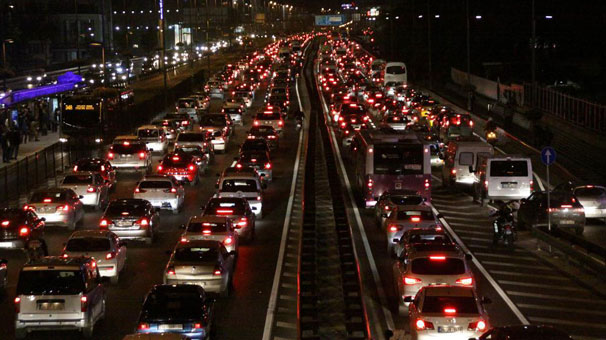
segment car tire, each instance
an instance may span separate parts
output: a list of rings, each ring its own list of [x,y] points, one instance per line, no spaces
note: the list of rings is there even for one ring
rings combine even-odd
[[[27,329],[20,328],[16,328],[18,329],[15,329],[15,338],[18,339],[22,339],[26,338],[28,333],[27,334]]]
[[[92,318],[89,317],[88,324],[88,325],[83,328],[82,329],[82,334],[84,338],[91,338],[93,337],[94,329],[94,324]]]
[[[116,273],[116,275],[111,277],[110,278],[110,282],[113,286],[114,285],[118,284],[119,280],[119,273]]]

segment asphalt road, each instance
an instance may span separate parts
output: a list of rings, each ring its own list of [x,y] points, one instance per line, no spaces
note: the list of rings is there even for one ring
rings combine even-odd
[[[297,147],[298,135],[293,121],[289,120],[281,137],[280,149],[272,153],[274,169],[274,179],[266,191],[264,199],[264,217],[256,222],[256,238],[252,244],[241,245],[234,280],[235,292],[228,298],[217,298],[216,309],[217,338],[226,339],[261,339],[265,317],[279,246],[295,155],[291,151]],[[230,139],[228,153],[217,154],[202,181],[195,187],[186,186],[186,204],[180,215],[162,212],[160,232],[156,242],[151,247],[134,241],[128,243],[127,264],[116,286],[105,283],[107,291],[107,318],[96,326],[94,337],[100,339],[119,339],[134,332],[143,297],[154,284],[161,283],[168,256],[165,251],[171,250],[177,241],[181,232],[179,226],[187,221],[189,217],[199,213],[201,207],[215,192],[216,174],[232,163],[252,121],[251,115],[261,105],[266,86],[257,91],[254,104],[244,119],[245,126],[236,128],[234,136]],[[19,269],[26,259],[20,251],[1,251],[0,256],[9,259],[9,285],[0,305],[0,320],[1,338],[14,338],[14,312],[12,301],[14,297]],[[49,227],[44,235],[51,255],[59,255],[71,232],[62,229]],[[132,197],[135,185],[141,175],[133,173],[119,173],[117,187],[111,198]],[[87,211],[82,229],[96,229],[101,216],[101,212]],[[37,332],[30,335],[31,339],[56,339],[58,332]],[[62,339],[81,339],[80,332],[61,332]],[[210,111],[220,110],[220,102],[214,101]],[[155,165],[161,156],[154,156]]]

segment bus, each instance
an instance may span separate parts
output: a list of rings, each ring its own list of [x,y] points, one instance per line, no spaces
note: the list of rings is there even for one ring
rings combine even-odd
[[[132,90],[128,88],[97,88],[90,93],[84,94],[78,94],[64,99],[61,106],[61,129],[60,140],[64,142],[69,142],[88,144],[99,144],[103,142],[104,137],[108,135],[108,132],[113,131],[126,121],[124,114],[133,103],[134,99]]]
[[[371,130],[361,130],[357,131],[350,147],[354,169],[355,185],[362,194],[366,208],[374,207],[378,198],[385,192],[391,190],[414,190],[429,202],[431,198],[431,158],[430,145],[419,140],[416,134],[411,132],[400,133],[388,128],[382,128]]]

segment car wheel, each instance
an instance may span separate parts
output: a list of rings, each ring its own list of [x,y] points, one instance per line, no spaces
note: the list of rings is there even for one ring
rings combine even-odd
[[[119,273],[116,273],[116,275],[111,277],[110,280],[110,282],[113,286],[114,285],[118,284],[119,280]]]
[[[92,318],[89,317],[87,326],[86,326],[82,329],[82,333],[84,338],[92,338],[94,330],[94,324]]]

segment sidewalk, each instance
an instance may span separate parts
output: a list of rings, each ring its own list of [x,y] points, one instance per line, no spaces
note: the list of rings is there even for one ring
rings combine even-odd
[[[30,141],[25,144],[20,144],[19,149],[17,160],[13,160],[9,163],[0,162],[0,169],[9,166],[18,162],[25,158],[43,150],[53,144],[59,142],[59,132],[50,132],[45,136],[39,135],[39,141]]]

